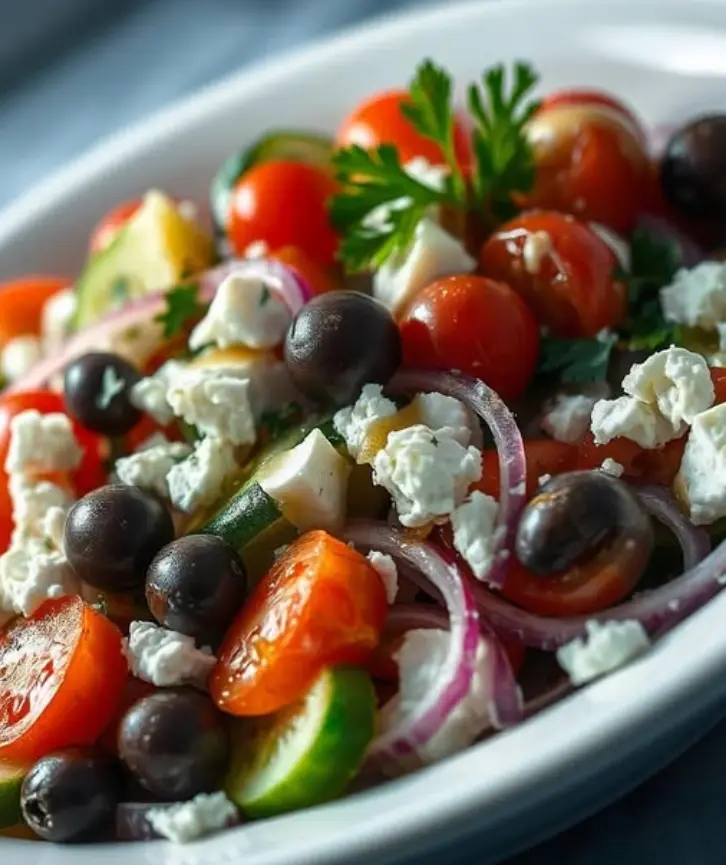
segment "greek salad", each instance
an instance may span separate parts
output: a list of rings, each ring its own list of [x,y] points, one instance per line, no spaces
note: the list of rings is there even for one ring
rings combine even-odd
[[[486,69],[458,105],[447,70],[426,59],[405,89],[378,93],[354,108],[333,137],[297,130],[271,131],[224,163],[211,183],[209,208],[156,190],[117,206],[94,228],[80,274],[22,276],[0,286],[0,545],[0,835],[53,841],[166,839],[182,843],[242,823],[324,803],[347,792],[441,760],[526,719],[573,690],[632,661],[726,585],[726,259],[719,244],[726,221],[726,115],[704,115],[671,133],[662,147],[620,98],[579,88],[536,97],[537,74],[526,62]]]

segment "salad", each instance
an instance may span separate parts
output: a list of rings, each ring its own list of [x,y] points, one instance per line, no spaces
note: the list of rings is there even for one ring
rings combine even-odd
[[[429,59],[418,67],[408,88],[373,95],[344,119],[334,139],[304,131],[272,131],[225,162],[211,182],[210,210],[155,190],[115,208],[92,231],[86,264],[78,275],[26,275],[1,286],[0,369],[0,834],[51,841],[168,839],[182,843],[234,825],[316,805],[455,754],[631,661],[726,586],[726,265],[717,243],[726,220],[726,115],[706,115],[671,133],[661,149],[625,103],[603,92],[573,89],[535,98],[537,75],[526,63],[492,67],[466,89],[465,108],[455,105],[451,76]]]

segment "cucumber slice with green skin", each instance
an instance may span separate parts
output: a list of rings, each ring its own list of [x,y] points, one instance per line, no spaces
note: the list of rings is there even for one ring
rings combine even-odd
[[[241,176],[252,167],[262,162],[273,160],[283,160],[305,162],[330,171],[333,146],[331,139],[321,135],[288,131],[280,131],[265,136],[250,147],[230,157],[224,162],[211,183],[210,196],[212,215],[218,231],[224,235],[231,192]]]
[[[225,784],[227,794],[250,818],[267,817],[326,802],[339,796],[357,772],[375,732],[376,716],[376,699],[372,682],[366,673],[355,668],[338,667],[323,671],[302,701],[289,709],[271,716],[242,722],[232,731],[233,751],[232,765]]]
[[[22,822],[20,803],[20,793],[23,780],[27,772],[27,768],[22,768],[4,763],[0,763],[0,828],[7,828]]]

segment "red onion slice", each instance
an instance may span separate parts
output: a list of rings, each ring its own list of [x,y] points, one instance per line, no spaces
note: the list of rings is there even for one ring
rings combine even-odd
[[[645,485],[631,488],[641,500],[648,512],[671,530],[678,540],[682,549],[684,570],[690,570],[707,557],[711,549],[711,542],[707,531],[691,524],[683,514],[669,490],[664,487]]]
[[[513,416],[498,394],[481,381],[456,373],[408,369],[404,369],[397,373],[386,388],[392,393],[407,394],[424,391],[436,391],[460,400],[479,416],[491,430],[498,453],[500,472],[500,504],[495,533],[498,543],[491,568],[482,581],[496,588],[501,587],[505,579],[507,561],[513,544],[519,517],[526,500],[526,459],[521,434]]]

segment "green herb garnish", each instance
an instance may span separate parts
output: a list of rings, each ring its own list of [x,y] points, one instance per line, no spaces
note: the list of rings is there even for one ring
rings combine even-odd
[[[183,332],[190,322],[198,318],[204,313],[205,307],[199,303],[197,296],[197,286],[193,284],[182,284],[172,289],[165,295],[166,305],[166,311],[155,318],[163,327],[163,336],[167,339]]]
[[[303,411],[300,405],[296,402],[291,402],[284,405],[279,409],[275,411],[266,411],[262,413],[259,425],[261,430],[266,430],[270,439],[276,439],[301,422],[303,418]]]
[[[546,373],[556,373],[561,381],[585,383],[605,379],[612,350],[617,341],[617,333],[605,331],[593,338],[563,339],[547,336],[542,338],[539,371]]]

